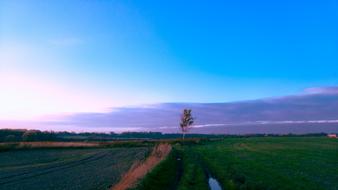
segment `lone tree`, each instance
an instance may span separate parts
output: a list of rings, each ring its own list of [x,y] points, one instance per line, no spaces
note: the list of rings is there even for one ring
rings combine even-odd
[[[184,140],[185,135],[186,131],[187,133],[189,128],[194,122],[194,119],[191,114],[191,109],[184,109],[181,118],[180,126],[182,131],[182,136]]]

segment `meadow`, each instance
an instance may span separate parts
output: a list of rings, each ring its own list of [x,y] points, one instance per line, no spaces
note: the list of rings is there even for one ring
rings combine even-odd
[[[217,179],[223,189],[310,189],[317,190],[321,189],[334,190],[338,189],[338,143],[337,139],[331,139],[324,137],[251,137],[249,138],[226,138],[222,140],[210,141],[203,141],[196,144],[186,143],[182,143],[174,145],[174,152],[164,161],[144,178],[135,189],[169,189],[178,189],[182,190],[189,189],[209,189],[208,182],[209,176]]]

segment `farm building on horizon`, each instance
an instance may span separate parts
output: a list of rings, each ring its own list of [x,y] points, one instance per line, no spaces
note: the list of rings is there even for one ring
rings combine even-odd
[[[337,135],[335,134],[328,134],[327,137],[332,138],[337,138]]]

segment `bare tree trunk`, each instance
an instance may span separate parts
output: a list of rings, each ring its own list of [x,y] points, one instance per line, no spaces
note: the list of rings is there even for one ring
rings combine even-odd
[[[183,137],[183,141],[185,137],[185,132],[184,131],[182,135]]]

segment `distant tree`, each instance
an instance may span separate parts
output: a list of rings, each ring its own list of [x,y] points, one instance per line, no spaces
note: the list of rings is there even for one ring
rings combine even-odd
[[[182,137],[184,140],[185,135],[188,131],[191,126],[194,122],[194,118],[193,118],[191,113],[191,109],[184,109],[182,114],[181,117],[180,127],[182,132]]]
[[[22,136],[22,140],[25,141],[38,141],[40,136],[41,132],[37,130],[27,130]]]

